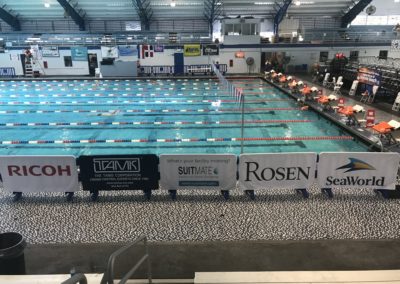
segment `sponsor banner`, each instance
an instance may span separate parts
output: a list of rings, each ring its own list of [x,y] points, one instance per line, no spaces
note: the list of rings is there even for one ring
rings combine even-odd
[[[101,46],[101,52],[102,58],[118,58],[119,56],[119,48],[116,46]]]
[[[184,47],[184,56],[200,56],[201,54],[201,45],[199,44],[185,44]]]
[[[275,188],[308,188],[315,182],[315,176],[317,156],[315,153],[283,153],[273,154],[242,154],[239,158],[239,189],[244,190],[249,190]]]
[[[384,189],[395,189],[396,179],[400,158],[399,154],[395,153],[353,153],[322,153],[319,155],[318,172],[318,182],[321,188],[361,188]]]
[[[158,182],[159,178],[158,173],[158,156],[151,154],[147,155],[112,155],[90,156],[80,156],[78,162],[80,169],[80,174],[83,190],[125,190],[158,189]]]
[[[205,189],[226,190],[230,190],[234,189],[236,185],[237,159],[235,155],[226,154],[205,155],[160,155],[160,182],[161,188],[170,190],[185,189]]]
[[[59,57],[59,50],[57,46],[42,46],[41,48],[42,56],[45,57]]]
[[[394,39],[393,41],[392,39],[391,46],[391,50],[396,51],[400,51],[400,39]]]
[[[210,44],[206,45],[203,45],[203,55],[219,55],[219,46],[216,44]]]
[[[370,85],[375,85],[379,86],[381,82],[381,74],[377,71],[369,68],[363,67],[361,68],[359,68],[358,71],[357,80],[361,83],[367,84]]]
[[[88,61],[88,52],[87,47],[71,47],[71,55],[72,61]]]
[[[127,45],[125,46],[118,46],[118,50],[119,56],[123,57],[126,56],[132,56],[137,57],[138,55],[138,50],[136,45]]]
[[[72,156],[0,156],[0,172],[2,177],[4,189],[9,192],[76,192],[79,188],[78,179],[78,175],[75,158]]]
[[[160,53],[164,52],[164,45],[155,45],[154,48],[154,52],[156,52]]]

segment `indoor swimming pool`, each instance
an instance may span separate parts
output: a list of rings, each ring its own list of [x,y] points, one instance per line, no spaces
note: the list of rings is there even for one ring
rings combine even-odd
[[[0,81],[0,114],[1,120],[0,155],[59,155],[130,154],[199,153],[228,153],[241,154],[241,106],[215,79],[163,79],[159,80],[50,80],[24,81]],[[366,145],[353,139],[339,128],[312,111],[301,111],[297,103],[282,92],[260,79],[255,78],[233,80],[236,87],[242,88],[245,100],[243,153],[281,152],[366,151]]]

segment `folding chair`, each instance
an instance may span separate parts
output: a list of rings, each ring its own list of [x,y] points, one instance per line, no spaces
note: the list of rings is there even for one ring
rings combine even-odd
[[[359,81],[358,80],[354,80],[353,82],[350,90],[349,93],[350,96],[354,96],[356,93],[356,92],[358,85]]]
[[[392,120],[388,122],[381,122],[373,126],[372,129],[377,132],[382,143],[382,144],[391,145],[396,145],[400,143],[395,139],[396,138],[392,135],[400,128],[400,122],[399,122],[395,120]]]
[[[340,95],[338,94],[342,95],[340,89],[341,91],[342,85],[343,87],[343,82],[339,82],[334,86],[334,90],[333,94],[336,95]]]
[[[322,85],[325,87],[327,86],[330,74],[331,73],[326,73],[324,77]]]
[[[327,88],[331,89],[332,88],[333,89],[336,84],[336,79],[334,76],[331,82],[327,82],[326,87]]]
[[[375,97],[378,91],[379,87],[379,86],[374,85],[372,89],[372,95],[370,95],[368,99],[368,103],[373,103],[375,99]]]

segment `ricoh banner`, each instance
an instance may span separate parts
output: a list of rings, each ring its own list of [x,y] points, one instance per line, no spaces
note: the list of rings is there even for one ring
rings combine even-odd
[[[4,189],[9,192],[74,192],[79,190],[77,169],[76,164],[76,159],[72,156],[0,156],[0,171],[3,181]]]
[[[361,188],[384,189],[395,189],[396,179],[400,159],[398,153],[353,153],[322,153],[319,155],[318,172],[318,182],[321,188]]]
[[[158,156],[151,154],[145,155],[121,155],[79,156],[78,162],[80,169],[80,175],[84,191],[85,190],[139,190],[158,189]]]
[[[228,154],[226,155],[213,155],[202,154],[198,155],[160,155],[160,184],[162,189],[172,190],[183,189],[206,189],[227,190],[231,190],[235,188],[236,184],[237,159],[235,155]]]
[[[311,186],[315,180],[315,176],[317,156],[315,153],[281,153],[273,154],[242,154],[239,158],[239,189],[244,190],[249,190],[275,188],[307,188]]]

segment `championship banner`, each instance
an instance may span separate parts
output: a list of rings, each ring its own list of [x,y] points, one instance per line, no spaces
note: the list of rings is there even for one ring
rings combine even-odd
[[[91,190],[95,189],[102,190],[141,190],[158,189],[158,182],[159,178],[158,173],[158,156],[151,154],[147,155],[112,155],[90,156],[80,156],[78,162],[80,169],[80,174],[83,190]]]
[[[119,56],[118,52],[119,50],[117,46],[101,46],[101,54],[103,58],[118,58]]]
[[[135,46],[129,45],[125,45],[127,46],[118,46],[118,50],[119,56],[123,57],[128,56],[132,56],[137,57],[138,55],[138,50],[136,44]]]
[[[155,45],[154,48],[154,52],[160,53],[164,52],[164,45]]]
[[[250,190],[274,188],[293,188],[297,189],[308,188],[314,183],[315,177],[317,154],[313,153],[274,153],[270,154],[242,154],[239,158],[239,189],[244,190]]]
[[[0,172],[2,177],[4,189],[9,192],[20,192],[24,193],[29,192],[74,192],[79,190],[78,177],[78,173],[76,165],[76,159],[72,156],[0,156]]]
[[[400,39],[395,39],[391,41],[391,50],[394,51],[400,51]]]
[[[58,57],[60,56],[58,47],[56,46],[42,46],[41,48],[42,56],[45,57]]]
[[[319,155],[318,172],[318,182],[321,188],[361,188],[384,189],[395,189],[397,172],[399,167],[400,157],[398,153],[361,153],[357,152],[343,153],[322,153]]]
[[[169,190],[186,189],[202,189],[225,190],[231,190],[235,188],[236,184],[237,159],[235,155],[228,154],[224,155],[223,154],[219,155],[195,154],[197,155],[160,155],[160,182],[161,188]]]
[[[361,68],[359,68],[358,71],[357,80],[361,83],[363,83],[369,85],[375,85],[379,86],[381,82],[381,74],[377,71],[369,68],[363,67]]]
[[[201,54],[201,48],[200,44],[185,44],[184,47],[184,56],[200,56]]]
[[[87,47],[71,47],[71,55],[72,61],[88,61],[88,51]]]
[[[216,44],[209,44],[207,45],[203,45],[203,55],[207,55],[210,56],[215,55],[219,55],[219,46]]]

